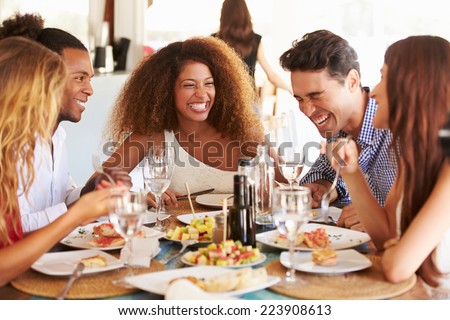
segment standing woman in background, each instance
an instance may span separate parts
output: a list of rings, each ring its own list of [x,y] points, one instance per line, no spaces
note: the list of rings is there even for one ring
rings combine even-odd
[[[262,36],[254,32],[251,15],[246,4],[245,0],[224,0],[221,11],[220,26],[219,31],[212,35],[223,40],[239,54],[248,66],[250,73],[254,80],[256,61],[260,64],[268,79],[276,88],[280,88],[292,93],[291,87],[282,80],[280,76],[273,71],[266,58],[261,40]]]

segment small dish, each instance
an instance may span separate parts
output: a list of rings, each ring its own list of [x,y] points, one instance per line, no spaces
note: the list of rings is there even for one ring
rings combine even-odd
[[[194,216],[192,215],[194,214],[185,214],[181,215],[178,215],[177,218],[179,221],[185,224],[191,224],[191,222]],[[209,216],[215,216],[222,213],[222,211],[207,211],[209,212],[205,212],[195,213],[195,217],[199,218],[203,218]]]
[[[81,249],[86,249],[109,250],[114,250],[123,248],[123,245],[116,246],[102,247],[94,247],[88,244],[94,239],[93,227],[101,224],[105,222],[98,222],[82,226],[77,228],[59,242],[70,247]],[[162,232],[143,226],[142,229],[145,234],[145,237],[153,237],[162,238],[165,234]]]
[[[198,204],[214,208],[222,208],[223,206],[222,199],[226,199],[234,195],[232,194],[206,194],[198,196],[197,196],[195,200]],[[228,199],[228,206],[231,206],[233,201],[232,199]]]
[[[171,281],[175,279],[189,276],[196,277],[200,279],[204,279],[213,277],[232,272],[230,269],[221,267],[207,266],[195,266],[197,267],[192,267],[142,274],[126,278],[127,283],[139,289],[161,295],[165,295]],[[280,277],[268,276],[267,281],[262,284],[240,290],[225,292],[221,292],[220,295],[237,296],[263,289],[274,285],[280,281]],[[211,295],[215,295],[215,293],[210,293]]]
[[[47,253],[40,257],[31,267],[34,270],[48,275],[57,276],[67,276],[72,274],[74,267],[81,259],[94,256],[99,255],[105,258],[107,262],[107,266],[98,268],[84,268],[82,274],[87,274],[107,271],[117,269],[123,267],[123,263],[118,259],[108,253],[94,249],[92,250],[81,250],[61,252],[53,252]]]
[[[323,274],[340,274],[358,271],[371,267],[372,263],[369,259],[360,253],[353,249],[346,250],[337,251],[336,265],[331,266],[324,266],[315,264],[312,260],[312,252],[296,252],[294,256],[294,268],[299,271],[310,273]],[[287,268],[290,267],[290,263],[289,252],[282,252],[280,256],[280,263]]]
[[[302,230],[308,232],[320,228],[324,228],[327,232],[329,239],[331,243],[329,247],[336,250],[348,249],[370,241],[370,236],[366,233],[344,228],[316,223],[307,223]],[[276,230],[260,233],[256,235],[256,240],[261,243],[280,249],[289,249],[288,246],[281,245],[275,242],[280,233]],[[312,251],[315,249],[307,247],[303,242],[301,245],[295,247],[295,250],[304,251]]]

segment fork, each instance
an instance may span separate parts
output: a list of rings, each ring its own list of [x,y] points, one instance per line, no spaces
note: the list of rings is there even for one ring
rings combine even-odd
[[[185,251],[188,246],[198,243],[198,240],[190,239],[186,240],[183,240],[181,241],[182,245],[182,247],[178,253],[168,258],[166,258],[160,261],[163,265],[167,264],[169,262],[180,255]]]
[[[323,195],[321,202],[321,208],[324,222],[328,222],[329,216],[329,205],[331,194],[334,190],[335,190],[340,173],[340,170],[341,166],[339,165],[336,171],[336,175],[329,190]]]
[[[331,193],[335,190],[340,174],[341,165],[339,162],[339,165],[336,171],[336,174],[329,190],[322,196],[321,205],[323,220],[326,223],[330,222],[329,221],[329,204],[331,196]],[[346,137],[346,143],[348,143],[351,138],[350,134],[349,136]]]

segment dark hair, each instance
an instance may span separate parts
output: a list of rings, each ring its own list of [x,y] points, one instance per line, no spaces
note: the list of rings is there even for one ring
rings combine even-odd
[[[38,14],[23,14],[17,13],[8,19],[3,21],[2,26],[0,26],[0,39],[1,39],[13,36],[22,36],[37,41],[49,49],[61,55],[64,49],[69,48],[78,49],[86,51],[88,50],[79,39],[67,32],[60,29],[52,28],[44,28],[44,19]]]
[[[445,125],[447,118],[447,112],[450,105],[450,45],[448,41],[442,38],[433,36],[412,36],[394,43],[387,50],[385,54],[385,63],[388,67],[387,76],[387,89],[389,108],[389,126],[392,132],[394,140],[399,139],[404,167],[403,175],[405,182],[402,210],[402,230],[404,231],[425,202],[434,187],[445,158],[439,139],[439,130]],[[400,157],[399,151],[396,156]]]
[[[360,67],[356,51],[352,48],[346,40],[339,36],[327,30],[319,30],[305,34],[301,40],[295,40],[289,50],[282,54],[280,58],[280,63],[284,70],[291,71],[309,71],[326,69],[329,75],[340,82],[347,76],[350,70],[355,69],[360,76]]]
[[[388,67],[387,74],[387,90],[389,109],[389,126],[393,135],[393,141],[399,141],[401,148],[400,152],[394,147],[397,160],[402,159],[403,165],[399,169],[399,174],[404,180],[401,222],[401,231],[405,232],[430,195],[435,185],[445,161],[445,156],[439,140],[439,131],[446,123],[450,106],[450,45],[448,41],[442,38],[434,36],[413,36],[396,42],[389,47],[385,54],[385,63]],[[432,262],[431,253],[422,264],[418,272],[428,284],[433,286],[437,285],[431,274],[439,273]]]
[[[263,129],[258,117],[253,109],[253,105],[257,98],[251,78],[241,58],[223,41],[214,37],[198,37],[179,42],[174,42],[160,49],[140,63],[131,74],[119,95],[112,113],[108,135],[119,140],[123,138],[124,134],[132,132],[149,135],[179,128],[175,107],[174,88],[177,79],[182,69],[187,62],[192,61],[203,63],[209,68],[214,79],[214,84],[216,93],[214,103],[207,120],[209,124],[222,134],[239,141],[255,141],[255,136],[262,136]]]
[[[245,0],[225,0],[222,5],[219,30],[217,34],[217,37],[223,40],[234,49],[243,57],[248,56],[256,45],[251,17],[250,13],[246,4]]]

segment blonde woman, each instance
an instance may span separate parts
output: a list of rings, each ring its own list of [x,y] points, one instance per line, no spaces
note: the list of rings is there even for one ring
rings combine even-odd
[[[0,41],[0,73],[1,77],[0,104],[0,250],[0,286],[4,285],[28,269],[30,265],[62,238],[78,226],[86,223],[106,213],[107,209],[108,189],[93,192],[83,197],[62,216],[47,226],[23,237],[17,190],[20,182],[24,185],[25,195],[35,176],[33,161],[34,149],[38,139],[49,140],[57,119],[59,110],[58,106],[62,95],[67,75],[67,70],[61,58],[55,53],[34,42],[21,37],[11,37]]]

